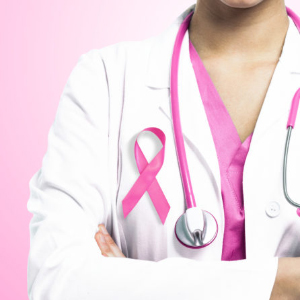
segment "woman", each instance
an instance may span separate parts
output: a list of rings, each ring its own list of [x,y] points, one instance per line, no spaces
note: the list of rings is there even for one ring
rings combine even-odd
[[[56,118],[49,132],[48,149],[41,168],[30,180],[30,197],[27,208],[33,215],[30,225],[31,244],[28,262],[28,293],[30,299],[232,299],[299,299],[300,219],[295,210],[285,199],[282,188],[282,164],[287,121],[291,100],[300,83],[300,39],[298,30],[286,11],[284,0],[199,0],[178,17],[172,25],[160,35],[140,41],[119,43],[84,53],[72,71],[61,97]],[[188,248],[181,244],[174,234],[174,227],[178,218],[185,210],[184,196],[173,135],[170,100],[170,65],[175,38],[182,21],[193,11],[192,18],[182,43],[179,66],[178,83],[181,121],[192,184],[198,207],[213,213],[218,223],[218,234],[208,247],[197,249]],[[159,213],[149,188],[125,214],[124,200],[143,171],[137,168],[137,160],[141,158],[134,155],[134,144],[139,133],[150,127],[160,128],[166,136],[163,165],[157,174],[155,185],[167,209],[164,215]],[[291,194],[296,199],[300,199],[300,189],[296,188],[300,163],[300,134],[295,127],[289,153],[288,183]],[[140,147],[149,164],[160,150],[161,143],[155,145],[153,135],[142,134],[138,137]]]

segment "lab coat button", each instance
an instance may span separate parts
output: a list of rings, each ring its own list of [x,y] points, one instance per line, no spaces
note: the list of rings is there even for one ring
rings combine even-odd
[[[270,202],[269,202],[266,207],[266,213],[269,217],[273,218],[278,216],[280,213],[280,206],[278,202],[274,201]]]

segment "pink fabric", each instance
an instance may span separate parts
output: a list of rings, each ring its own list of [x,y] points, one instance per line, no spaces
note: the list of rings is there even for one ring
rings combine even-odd
[[[245,141],[241,143],[238,133],[232,120],[210,77],[193,44],[189,41],[190,58],[194,69],[199,90],[204,106],[212,134],[218,157],[221,179],[221,191],[224,207],[225,225],[222,255],[222,260],[237,260],[246,258],[245,247],[245,220],[243,200],[243,188],[242,184],[244,163],[249,149],[252,136],[253,133],[249,135]]]

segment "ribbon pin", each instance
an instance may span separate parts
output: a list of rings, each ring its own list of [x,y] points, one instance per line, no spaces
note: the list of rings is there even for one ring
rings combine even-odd
[[[156,176],[160,170],[162,166],[164,161],[165,143],[166,138],[164,133],[159,128],[153,127],[148,127],[141,131],[136,138],[134,152],[137,165],[140,175],[125,197],[122,201],[122,203],[124,218],[128,217],[127,216],[136,205],[145,192],[147,191],[158,214],[160,218],[162,223],[164,224],[167,216],[170,209],[170,206],[160,186],[157,181]],[[154,133],[160,140],[163,146],[154,158],[153,158],[149,164],[138,144],[137,139],[139,134],[144,131],[150,131]]]

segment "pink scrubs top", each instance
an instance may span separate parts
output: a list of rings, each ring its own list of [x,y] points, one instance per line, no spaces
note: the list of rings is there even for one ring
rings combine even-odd
[[[243,199],[243,187],[242,183],[243,177],[243,170],[246,157],[249,150],[251,140],[252,132],[242,144],[234,124],[203,63],[192,43],[189,41],[190,58],[193,66],[198,86],[210,127],[218,157],[221,179],[221,191],[224,209],[225,224],[222,253],[222,260],[237,260],[246,258],[245,247],[245,219]]]

